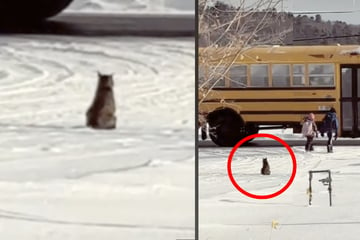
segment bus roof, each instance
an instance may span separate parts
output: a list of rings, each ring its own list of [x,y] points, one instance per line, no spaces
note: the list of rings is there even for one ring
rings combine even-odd
[[[360,64],[360,45],[321,45],[319,46],[258,46],[245,49],[213,48],[203,48],[199,49],[200,65],[201,63],[201,57],[210,56],[207,61],[213,62],[217,62],[222,58],[225,62],[234,61],[237,63],[258,63],[277,62],[281,63],[302,62],[333,62],[354,64]],[[226,57],[221,57],[225,55]]]

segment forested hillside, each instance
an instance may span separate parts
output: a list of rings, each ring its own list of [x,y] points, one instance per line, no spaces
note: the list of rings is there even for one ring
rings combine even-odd
[[[269,9],[261,10],[251,9],[246,12],[239,14],[239,9],[221,2],[217,2],[213,7],[199,8],[199,16],[203,18],[206,22],[210,23],[205,30],[199,25],[200,46],[207,46],[214,42],[220,46],[224,46],[235,39],[244,39],[243,41],[253,45],[270,44],[293,45],[356,44],[360,44],[360,25],[347,24],[341,21],[324,21],[319,13],[315,16],[297,15],[293,15],[292,13],[278,12],[274,9]]]

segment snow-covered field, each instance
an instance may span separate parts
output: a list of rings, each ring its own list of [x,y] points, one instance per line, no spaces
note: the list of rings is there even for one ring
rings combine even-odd
[[[303,146],[297,146],[292,148],[297,159],[297,172],[293,184],[281,195],[272,199],[260,200],[249,198],[238,191],[232,184],[227,174],[227,158],[232,148],[199,148],[199,235],[201,240],[239,239],[246,240],[262,240],[266,239],[287,240],[319,239],[317,240],[359,239],[360,211],[360,194],[358,190],[360,186],[360,153],[359,146],[335,146],[332,154],[326,153],[326,146],[315,146],[315,152],[305,153]],[[240,147],[234,157],[232,164],[232,171],[239,186],[251,193],[261,195],[267,195],[278,191],[286,184],[290,177],[292,168],[292,161],[286,149],[281,147]],[[332,207],[329,206],[329,196],[328,187],[318,180],[328,177],[326,173],[317,173],[313,175],[312,184],[313,189],[312,206],[308,204],[309,198],[308,191],[310,170],[331,170],[332,178]],[[267,131],[284,139],[302,139],[300,135],[293,135],[287,131]],[[271,170],[271,175],[265,176],[260,174],[263,157],[267,157]]]
[[[195,0],[74,0],[73,2],[66,11],[71,12],[71,11],[90,12],[123,12],[132,13],[130,12],[139,13],[190,13],[194,14],[195,10]]]
[[[35,239],[117,239],[170,239],[194,237],[194,125],[194,40],[190,38],[178,39],[134,38],[101,38],[19,35],[15,36],[1,36],[0,41],[0,125],[1,129],[0,160],[0,234],[2,239],[30,240]],[[97,80],[97,71],[114,74],[118,121],[116,130],[98,131],[85,128],[85,113],[93,98]]]

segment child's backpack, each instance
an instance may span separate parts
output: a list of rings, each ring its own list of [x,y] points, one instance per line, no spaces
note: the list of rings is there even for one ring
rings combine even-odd
[[[302,128],[302,132],[303,136],[312,136],[313,134],[313,126],[312,121],[308,120],[307,120],[303,123]]]
[[[337,131],[337,124],[336,115],[334,113],[330,112],[327,112],[323,120],[323,128],[325,131],[327,130],[336,129]]]

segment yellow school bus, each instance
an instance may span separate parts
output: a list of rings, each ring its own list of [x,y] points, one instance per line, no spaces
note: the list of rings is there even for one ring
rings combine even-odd
[[[240,50],[236,49],[226,50],[227,56],[222,55],[218,48],[210,49],[199,49],[199,112],[201,116],[206,116],[211,139],[220,146],[232,146],[244,137],[256,133],[263,128],[288,127],[293,128],[295,132],[300,132],[302,119],[310,112],[315,113],[317,123],[320,124],[325,113],[333,106],[336,110],[339,121],[339,136],[355,137],[360,136],[360,45],[334,46],[270,46],[256,47]],[[217,71],[221,68],[225,69],[222,74]],[[206,65],[203,57],[207,56]]]

